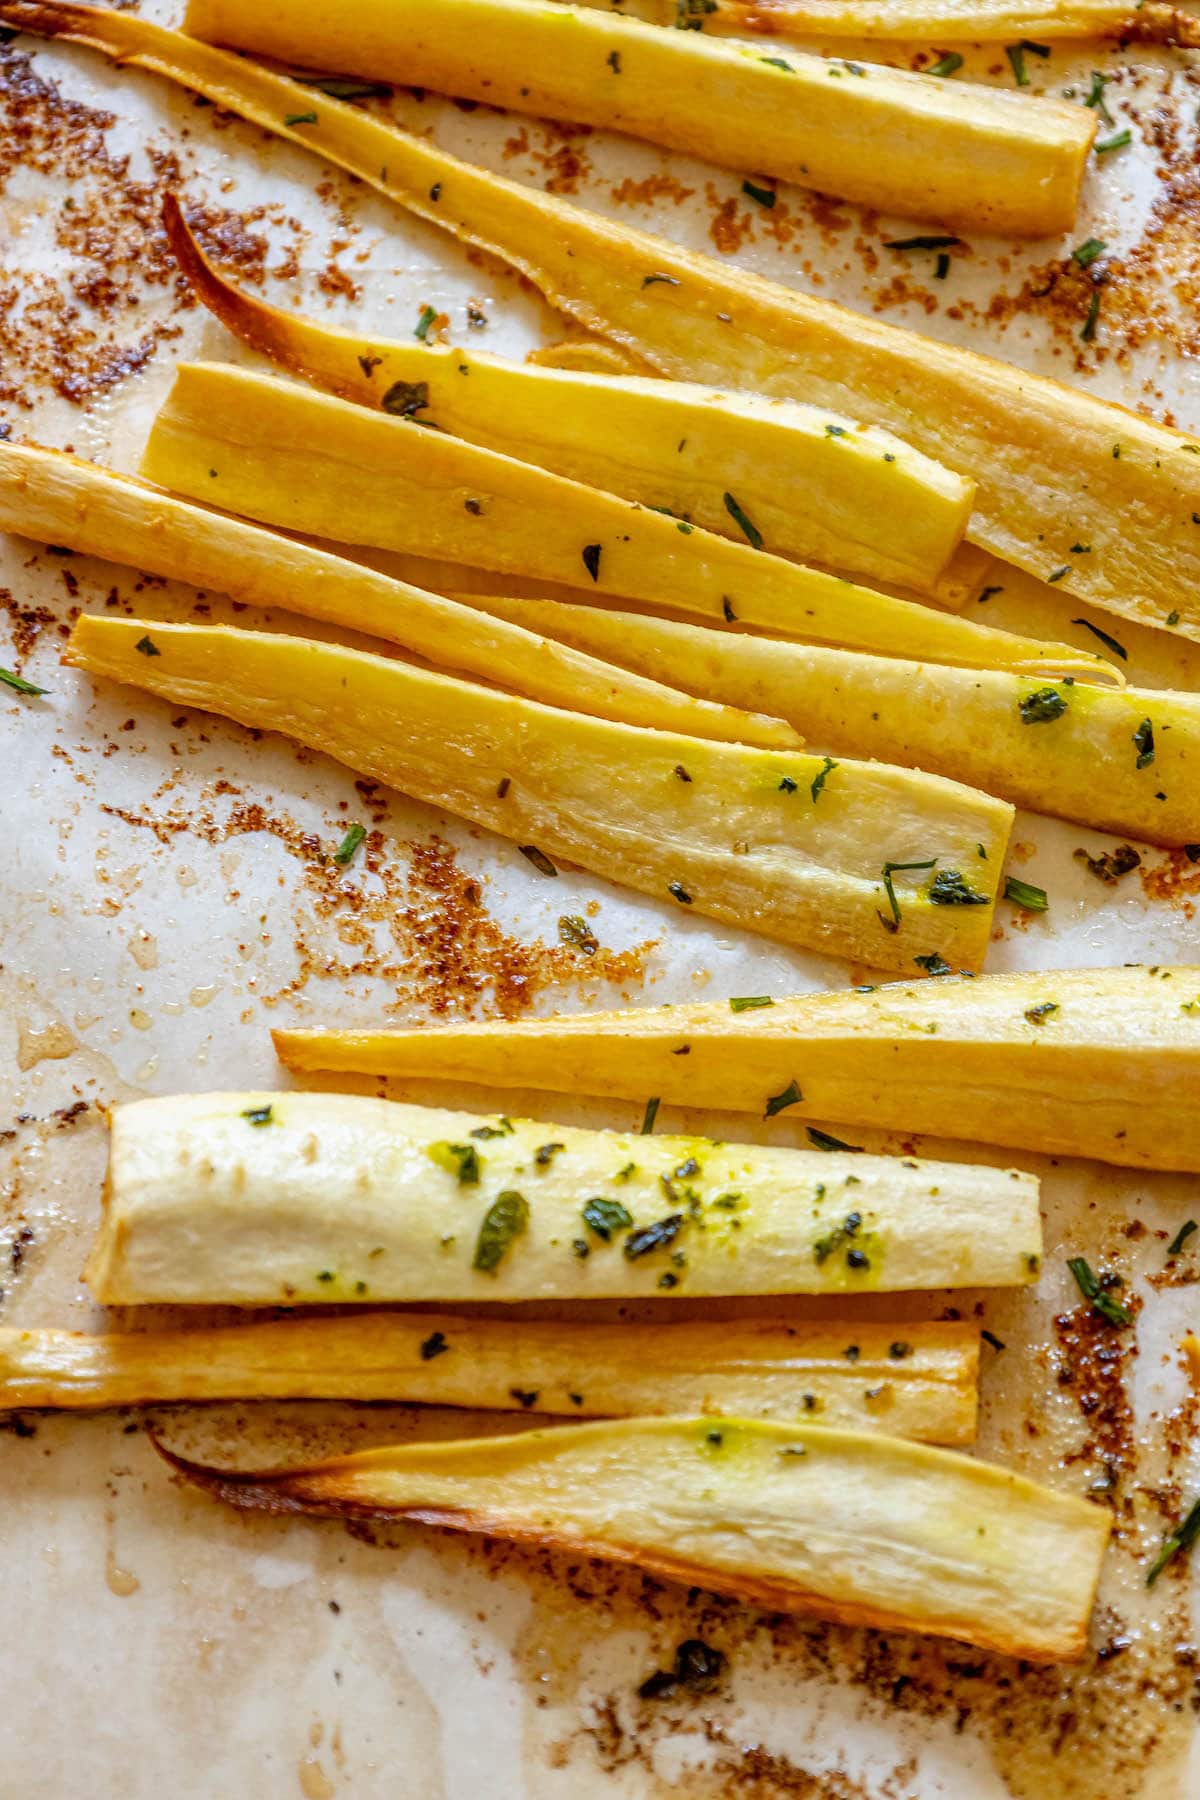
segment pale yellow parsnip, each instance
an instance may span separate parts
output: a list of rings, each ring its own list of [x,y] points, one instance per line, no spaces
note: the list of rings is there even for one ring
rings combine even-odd
[[[957,43],[1083,40],[1094,38],[1128,38],[1194,45],[1197,40],[1197,19],[1193,10],[1152,0],[692,0],[683,0],[690,24],[708,33],[853,40],[899,40],[905,43]],[[669,0],[658,9],[663,23],[674,22],[678,0]]]
[[[376,780],[493,829],[548,859],[562,858],[678,907],[877,966],[906,968],[915,954],[936,951],[959,965],[976,966],[986,953],[1013,809],[960,784],[883,765],[845,763],[814,792],[824,759],[804,754],[730,745],[584,717],[334,644],[223,628],[84,616],[75,624],[66,654],[73,665],[263,729],[278,730]],[[894,878],[901,915],[893,931],[881,916],[884,861],[922,865]],[[934,897],[936,880],[969,885],[970,902],[943,905]],[[148,634],[157,654],[136,648]]]
[[[759,176],[774,176],[883,210],[968,229],[1037,237],[1071,228],[1096,120],[1067,102],[962,82],[947,90],[936,78],[881,66],[718,41],[586,7],[522,0],[357,0],[350,11],[313,0],[190,0],[185,25],[195,36],[290,63],[418,85],[540,117],[562,119],[627,133]]]
[[[875,1434],[715,1417],[598,1422],[495,1438],[383,1448],[306,1468],[250,1474],[172,1460],[180,1472],[236,1506],[273,1513],[305,1512],[363,1518],[408,1518],[631,1563],[674,1580],[724,1591],[770,1609],[809,1611],[841,1622],[931,1632],[1040,1662],[1081,1656],[1112,1518],[1107,1510],[976,1459]]]
[[[966,981],[946,979],[778,999],[773,1005],[736,1012],[725,1000],[503,1024],[485,1023],[410,1030],[285,1030],[272,1033],[280,1058],[295,1071],[336,1070],[637,1098],[653,1093],[665,1101],[762,1115],[772,1096],[797,1088],[786,1115],[1085,1157],[1132,1167],[1200,1172],[1200,967],[1119,968],[994,975]]]

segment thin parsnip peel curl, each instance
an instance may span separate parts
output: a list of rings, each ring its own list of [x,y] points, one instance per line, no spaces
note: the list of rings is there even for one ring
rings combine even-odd
[[[1073,388],[783,287],[470,165],[415,136],[325,96],[314,106],[312,89],[125,12],[39,0],[0,0],[0,20],[20,30],[86,43],[125,64],[154,71],[349,171],[407,210],[511,264],[563,314],[635,356],[644,372],[802,400],[885,428],[977,484],[978,496],[968,535],[986,550],[1105,610],[1200,639],[1200,443],[1180,432]]]
[[[767,1608],[808,1612],[843,1623],[930,1632],[1036,1661],[1068,1661],[1081,1656],[1112,1519],[1106,1510],[971,1458],[875,1434],[720,1417],[598,1422],[482,1439],[378,1449],[307,1468],[251,1473],[205,1467],[161,1449],[178,1473],[234,1506],[260,1512],[420,1522],[494,1535],[635,1565],[669,1579],[719,1590]]]

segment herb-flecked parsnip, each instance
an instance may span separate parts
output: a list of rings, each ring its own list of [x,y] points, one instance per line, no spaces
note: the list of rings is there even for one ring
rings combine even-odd
[[[0,529],[93,555],[260,606],[279,607],[401,645],[441,667],[474,676],[539,701],[633,724],[680,730],[699,737],[781,748],[801,743],[791,726],[706,702],[498,620],[489,622],[462,604],[238,519],[205,510],[138,481],[57,451],[0,442]]]
[[[877,39],[921,43],[1049,41],[1113,38],[1161,41],[1191,45],[1197,42],[1197,17],[1183,8],[1154,0],[669,0],[672,19],[682,14],[688,29],[750,37],[760,33],[774,37]]]
[[[465,349],[370,337],[287,312],[227,282],[204,257],[171,195],[163,213],[173,249],[200,299],[238,336],[281,366],[346,399],[407,417],[727,536],[745,539],[726,502],[732,493],[770,551],[924,591],[936,588],[963,535],[975,491],[972,485],[889,434],[817,408],[685,383],[521,365]]]
[[[376,780],[499,832],[517,844],[542,875],[554,876],[559,857],[679,907],[879,967],[903,968],[919,950],[934,949],[958,966],[976,967],[985,956],[1013,811],[1006,804],[944,779],[876,764],[844,762],[830,775],[821,757],[728,744],[583,717],[338,645],[274,634],[83,615],[74,627],[65,656],[76,666],[233,719],[255,729],[278,730]]]
[[[1016,1171],[712,1142],[706,1139],[602,1132],[398,1104],[366,1097],[298,1092],[194,1095],[151,1099],[114,1107],[101,1225],[85,1274],[94,1295],[105,1304],[439,1301],[827,1293],[1020,1284],[1035,1279],[1042,1245],[1037,1181]]]
[[[1084,108],[959,81],[952,88],[928,75],[793,51],[780,55],[581,6],[498,0],[359,0],[347,11],[320,0],[189,0],[186,28],[197,37],[292,63],[420,85],[520,112],[618,130],[753,174],[777,177],[886,211],[974,230],[1041,237],[1070,228],[1097,121]]]
[[[885,427],[978,485],[968,536],[990,552],[1042,578],[1054,575],[1080,600],[1150,625],[1166,625],[1200,640],[1200,442],[1152,420],[1062,384],[781,286],[463,162],[429,143],[302,85],[123,11],[36,0],[0,0],[0,20],[23,30],[86,43],[130,65],[153,70],[348,170],[411,212],[519,269],[562,314],[637,355],[645,372],[794,398]]]
[[[170,395],[156,417],[143,457],[142,473],[165,487],[288,530],[585,587],[712,620],[739,619],[790,635],[961,664],[1077,673],[1086,679],[1120,680],[1106,661],[1077,649],[1007,634],[765,554],[757,524],[731,492],[727,508],[747,541],[739,543],[490,449],[273,377],[223,363],[180,365]]]
[[[483,1439],[389,1447],[314,1466],[257,1474],[207,1468],[169,1457],[177,1469],[221,1499],[250,1510],[360,1518],[407,1518],[630,1563],[673,1580],[717,1589],[769,1608],[812,1612],[844,1623],[926,1631],[1037,1661],[1070,1660],[1081,1655],[1112,1519],[1106,1510],[972,1458],[875,1434],[775,1422],[710,1417],[596,1422]]]
[[[0,1330],[0,1406],[77,1409],[192,1401],[319,1398],[530,1411],[579,1417],[730,1413],[743,1417],[794,1418],[947,1444],[968,1444],[975,1435],[979,1349],[978,1331],[959,1322],[790,1321],[774,1317],[713,1321],[585,1323],[369,1310],[355,1314],[293,1318],[201,1329],[110,1332],[99,1336],[58,1330]],[[602,1242],[581,1224],[597,1251]]]
[[[1200,842],[1200,695],[1128,688],[1117,692],[1069,682],[1046,683],[997,671],[963,670],[872,656],[561,602],[471,596],[481,609],[660,679],[668,678],[690,692],[768,711],[799,726],[813,745],[951,775],[1026,808],[1168,846]]]
[[[476,1024],[410,1031],[281,1031],[273,1034],[279,1056],[294,1070],[341,1070],[638,1098],[653,1095],[685,1105],[828,1120],[1090,1158],[1132,1167],[1200,1171],[1200,968],[1124,967],[936,980],[790,998],[720,1001],[503,1024]]]

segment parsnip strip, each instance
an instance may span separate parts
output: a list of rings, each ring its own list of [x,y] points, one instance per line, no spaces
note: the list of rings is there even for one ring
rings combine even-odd
[[[1095,115],[1065,102],[962,81],[949,85],[931,76],[793,51],[768,57],[758,46],[728,43],[587,7],[497,0],[356,0],[351,13],[315,0],[189,0],[185,27],[197,38],[285,61],[423,86],[539,117],[552,117],[623,132],[752,174],[780,178],[889,212],[975,230],[1037,238],[1071,228],[1096,127]]]
[[[597,1324],[373,1311],[355,1316],[307,1317],[203,1329],[138,1331],[92,1335],[56,1330],[0,1330],[0,1407],[81,1409],[177,1402],[312,1398],[541,1412],[579,1417],[729,1412],[748,1418],[797,1418],[946,1444],[969,1444],[975,1435],[979,1349],[978,1332],[962,1323],[795,1322],[769,1317],[738,1320]]]
[[[712,1142],[706,1139],[602,1132],[334,1094],[220,1093],[150,1099],[115,1107],[102,1219],[85,1277],[104,1304],[201,1303],[260,1305],[323,1302],[524,1300],[890,1291],[924,1287],[1017,1285],[1035,1279],[1042,1245],[1037,1181],[1016,1171]]]
[[[219,1498],[249,1510],[359,1518],[405,1518],[633,1563],[670,1579],[713,1587],[765,1607],[807,1611],[844,1623],[919,1630],[1038,1661],[1070,1660],[1082,1654],[1112,1517],[1106,1510],[968,1457],[870,1433],[718,1417],[599,1422],[483,1439],[389,1447],[314,1466],[257,1474],[209,1468],[164,1453],[178,1471]]]
[[[573,372],[514,363],[464,349],[369,337],[284,311],[234,286],[205,259],[171,196],[163,213],[173,250],[199,297],[231,331],[272,360],[342,398],[414,418],[467,440],[728,536],[743,538],[724,499],[732,491],[772,552],[921,590],[935,589],[959,545],[971,508],[975,487],[890,435],[821,409],[684,383]]]
[[[882,426],[979,485],[968,535],[988,551],[1041,577],[1055,575],[1083,602],[1200,640],[1200,466],[1197,440],[1078,390],[766,281],[469,165],[425,141],[328,98],[314,107],[312,90],[125,12],[32,0],[0,0],[0,19],[22,30],[83,42],[134,66],[150,69],[345,168],[412,213],[507,261],[577,324],[637,354],[646,372],[803,400]]]
[[[650,1094],[683,1105],[761,1114],[787,1095],[789,1119],[813,1118],[1096,1159],[1123,1166],[1200,1172],[1200,968],[1134,967],[1013,974],[809,995],[745,1009],[724,1001],[502,1024],[474,1024],[419,1030],[340,1031],[290,1030],[272,1034],[281,1059],[295,1070],[339,1070],[641,1099]]]
[[[1200,842],[1200,695],[1128,688],[1119,692],[1077,684],[1045,683],[996,671],[960,670],[793,643],[579,605],[478,595],[469,599],[482,610],[658,678],[668,677],[687,691],[766,711],[801,726],[812,745],[951,775],[1023,807],[1167,846]],[[1143,760],[1145,722],[1150,722],[1154,759]]]
[[[181,364],[169,397],[157,415],[143,456],[142,473],[166,488],[291,531],[576,585],[716,620],[732,617],[786,634],[965,665],[1070,673],[1107,682],[1121,679],[1103,659],[1071,648],[1007,634],[768,555],[758,548],[759,528],[732,494],[729,509],[750,542],[735,543],[632,502],[434,430],[231,364]]]
[[[542,873],[555,874],[554,859],[564,859],[679,907],[880,967],[902,967],[918,952],[936,951],[959,966],[976,967],[986,953],[1013,809],[952,781],[880,765],[844,763],[822,781],[823,758],[709,741],[565,712],[337,645],[279,635],[84,615],[75,624],[65,655],[76,666],[263,729],[280,731],[366,775],[501,833],[523,848]],[[885,898],[883,862],[912,866],[894,877],[895,906]]]
[[[226,515],[212,513],[140,482],[62,453],[30,445],[0,443],[0,529],[59,545],[208,590],[216,589],[249,604],[285,609],[401,645],[443,668],[475,676],[536,700],[627,723],[683,731],[695,736],[775,748],[798,747],[802,741],[790,726],[687,695],[499,620],[488,623],[469,607]]]
[[[752,37],[760,33],[774,37],[874,39],[943,44],[965,42],[1051,41],[1120,38],[1194,45],[1198,42],[1196,14],[1183,8],[1150,0],[718,0],[689,4],[689,0],[672,0],[662,11],[674,20],[681,5],[690,29]]]

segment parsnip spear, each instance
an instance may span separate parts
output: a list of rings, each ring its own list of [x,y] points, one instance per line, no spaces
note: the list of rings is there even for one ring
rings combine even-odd
[[[663,10],[666,24],[682,16],[687,29],[751,37],[759,33],[774,37],[877,39],[922,43],[1050,41],[1114,38],[1159,41],[1189,45],[1197,43],[1197,18],[1185,8],[1152,0],[673,0]]]
[[[213,513],[140,482],[62,453],[25,444],[0,443],[0,529],[226,594],[249,604],[283,608],[401,645],[443,668],[472,675],[533,699],[600,717],[728,741],[782,748],[802,743],[791,726],[698,699],[499,620],[490,622],[457,602],[226,515]]]
[[[0,1407],[81,1409],[185,1401],[320,1398],[556,1413],[579,1417],[731,1412],[743,1417],[795,1418],[947,1444],[969,1444],[975,1433],[980,1337],[969,1325],[950,1322],[792,1322],[779,1318],[617,1324],[484,1318],[371,1310],[365,1314],[287,1319],[203,1329],[136,1331],[92,1335],[56,1330],[0,1330]]]
[[[341,1070],[637,1098],[652,1094],[668,1102],[770,1115],[785,1095],[791,1118],[813,1118],[1091,1158],[1132,1167],[1200,1171],[1200,968],[1123,968],[995,975],[965,982],[948,979],[778,1000],[723,1001],[520,1022],[392,1031],[277,1030],[273,1040],[283,1061],[294,1070]]]
[[[479,609],[659,678],[669,678],[690,692],[768,711],[803,727],[809,741],[820,748],[878,758],[964,779],[1017,805],[1168,846],[1200,842],[1200,695],[1128,688],[1119,692],[979,670],[961,670],[712,629],[587,606],[470,595]]]
[[[85,1273],[92,1291],[104,1304],[207,1303],[255,1306],[281,1303],[556,1299],[891,1291],[927,1287],[1017,1285],[1035,1280],[1042,1248],[1037,1181],[1016,1171],[709,1142],[705,1139],[599,1132],[338,1095],[224,1093],[145,1100],[115,1107],[101,1225]]]
[[[883,426],[979,485],[969,536],[988,551],[1044,578],[1052,576],[1085,603],[1200,639],[1200,444],[1183,434],[1075,389],[783,287],[472,166],[414,136],[289,80],[125,12],[37,0],[0,0],[0,20],[17,28],[86,43],[134,66],[151,69],[348,170],[411,212],[519,269],[562,314],[637,355],[645,372],[805,400]]]
[[[1107,682],[1121,680],[1103,659],[1070,648],[1001,632],[762,553],[760,531],[734,494],[728,508],[749,542],[738,543],[472,443],[227,363],[180,365],[171,393],[157,415],[143,456],[142,473],[163,486],[287,530],[566,583],[716,620],[735,618],[785,634],[962,664],[1070,673]]]
[[[510,837],[543,875],[555,876],[561,858],[683,908],[880,967],[903,967],[918,953],[936,952],[965,967],[983,962],[1012,818],[1012,808],[955,782],[877,764],[843,762],[831,773],[820,757],[727,744],[584,717],[333,644],[271,634],[83,615],[72,631],[65,658],[77,667],[230,717],[255,729],[279,730],[371,777]]]
[[[405,1518],[628,1562],[675,1581],[715,1588],[771,1609],[808,1611],[843,1623],[925,1631],[1037,1661],[1070,1660],[1081,1655],[1112,1519],[1106,1510],[971,1458],[874,1434],[718,1417],[620,1421],[564,1426],[505,1437],[382,1448],[315,1466],[256,1474],[209,1468],[164,1453],[177,1471],[218,1497],[247,1510],[376,1519]]]
[[[783,57],[587,7],[506,0],[358,0],[348,9],[317,0],[189,0],[185,27],[198,38],[292,63],[420,85],[524,113],[617,130],[750,173],[776,177],[901,215],[1002,234],[1042,236],[1070,229],[1096,124],[1094,115],[1063,102],[960,81],[951,88],[929,75],[790,51]]]
[[[459,348],[368,337],[284,311],[226,281],[202,254],[173,195],[166,197],[164,219],[173,251],[197,295],[231,331],[281,366],[346,399],[436,425],[445,432],[743,541],[724,497],[733,493],[769,551],[924,591],[935,590],[963,535],[975,487],[888,434],[822,409],[685,383],[575,372],[512,362]]]

